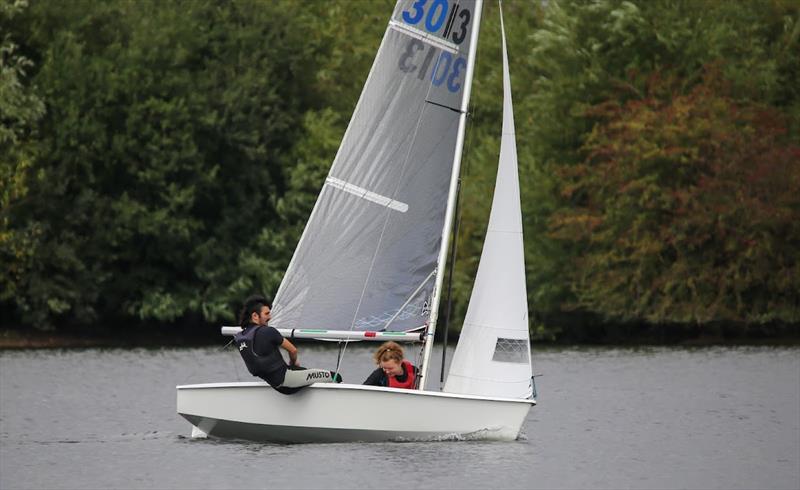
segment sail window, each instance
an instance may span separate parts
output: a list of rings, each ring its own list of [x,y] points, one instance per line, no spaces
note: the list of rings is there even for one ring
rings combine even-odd
[[[405,213],[408,209],[408,204],[400,202],[370,191],[361,187],[354,185],[333,177],[328,177],[325,182],[332,187],[339,189],[356,196],[400,212]]]
[[[492,360],[499,362],[528,363],[530,354],[527,339],[521,339],[497,338],[497,340]]]

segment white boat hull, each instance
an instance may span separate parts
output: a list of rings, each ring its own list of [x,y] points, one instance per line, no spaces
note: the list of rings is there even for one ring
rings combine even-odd
[[[262,382],[240,382],[177,386],[177,412],[194,426],[193,436],[211,436],[281,443],[435,440],[459,439],[515,440],[518,436],[525,418],[535,400],[503,399],[434,392],[405,390],[359,385],[337,384],[316,384],[292,395],[283,395]]]

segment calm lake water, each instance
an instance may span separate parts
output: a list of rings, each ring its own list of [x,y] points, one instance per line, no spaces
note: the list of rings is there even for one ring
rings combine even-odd
[[[530,411],[521,440],[509,443],[470,441],[403,443],[285,445],[189,439],[190,425],[175,413],[175,385],[250,379],[233,349],[97,349],[0,352],[0,489],[69,488],[325,488],[751,488],[800,489],[800,348],[739,347],[686,349],[676,348],[574,348],[534,351],[534,371],[538,373],[539,404]],[[344,380],[361,382],[372,368],[369,358],[373,345],[359,345],[346,350]],[[333,345],[302,344],[300,361],[307,366],[334,367],[337,351]]]

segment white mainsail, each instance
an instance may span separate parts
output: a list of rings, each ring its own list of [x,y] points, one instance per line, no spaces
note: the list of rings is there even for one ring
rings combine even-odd
[[[529,398],[532,394],[530,347],[520,197],[514,123],[506,42],[501,13],[504,101],[501,145],[497,178],[487,233],[465,320],[444,388],[444,392],[507,398]]]
[[[332,167],[276,296],[272,325],[281,329],[309,328],[350,330],[408,330],[424,326],[430,319],[448,200],[448,193],[468,89],[468,70],[474,57],[472,29],[476,27],[475,0],[447,1],[398,0],[377,55]]]

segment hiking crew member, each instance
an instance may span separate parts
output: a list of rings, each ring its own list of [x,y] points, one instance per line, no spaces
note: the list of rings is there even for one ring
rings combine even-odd
[[[321,369],[308,369],[300,366],[298,360],[298,350],[289,340],[284,338],[275,328],[268,326],[271,315],[271,302],[262,296],[252,296],[246,300],[240,315],[240,324],[242,331],[234,336],[234,341],[250,373],[264,380],[275,389],[284,394],[292,394],[313,383],[329,383],[334,381],[332,371]],[[290,361],[287,365],[279,349],[283,349],[288,353]],[[341,382],[341,377],[337,374],[336,382]]]

